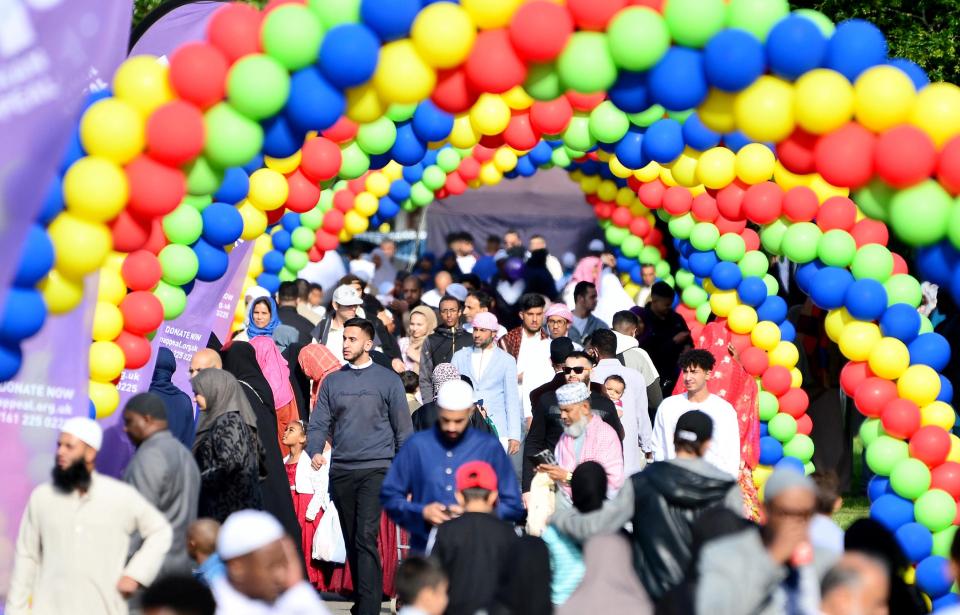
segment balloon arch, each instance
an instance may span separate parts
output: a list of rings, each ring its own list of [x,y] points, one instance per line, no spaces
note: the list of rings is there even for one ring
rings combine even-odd
[[[826,332],[848,360],[841,385],[867,419],[861,430],[871,471],[871,514],[896,531],[915,563],[918,585],[938,604],[955,600],[942,571],[956,527],[960,479],[960,440],[953,434],[952,384],[940,374],[950,358],[950,346],[916,310],[922,294],[903,257],[888,250],[889,229],[913,250],[920,274],[960,295],[960,204],[960,87],[930,82],[917,64],[888,57],[884,35],[873,25],[856,19],[836,25],[816,11],[790,11],[785,0],[570,0],[565,5],[543,0],[461,0],[460,4],[414,0],[273,0],[263,12],[242,4],[226,5],[210,20],[205,40],[182,45],[165,64],[147,56],[129,58],[117,71],[110,90],[90,98],[57,179],[29,236],[0,330],[0,381],[13,377],[20,365],[19,343],[39,331],[46,313],[68,313],[82,301],[84,276],[100,272],[99,295],[90,350],[90,396],[101,419],[119,405],[115,382],[124,368],[139,368],[150,359],[149,334],[184,310],[194,280],[216,281],[227,269],[228,253],[239,239],[256,242],[247,283],[273,288],[351,237],[434,200],[556,165],[581,186],[625,269],[638,276],[640,263],[656,263],[662,277],[671,277],[655,216],[666,223],[681,257],[673,282],[681,292],[681,312],[702,324],[713,313],[734,333],[744,367],[760,381],[761,463],[754,476],[760,487],[776,463],[812,464],[813,444],[792,326],[768,265],[768,255],[782,255],[798,265],[796,282],[826,314]]]

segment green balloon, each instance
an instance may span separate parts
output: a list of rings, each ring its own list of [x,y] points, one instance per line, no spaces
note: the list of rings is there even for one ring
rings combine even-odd
[[[894,195],[890,202],[890,225],[899,238],[911,246],[917,247],[930,245],[943,239],[946,234],[949,220],[954,207],[953,199],[936,180],[929,179],[914,186],[901,190]]]
[[[812,475],[816,470],[816,466],[812,462],[808,462],[804,464],[804,474],[808,476]]]
[[[955,248],[960,249],[960,203],[954,205],[950,218],[948,226],[948,238]]]
[[[186,308],[187,298],[185,291],[179,286],[172,285],[162,280],[161,280],[153,291],[154,296],[160,301],[164,311],[164,320],[168,321],[176,318],[180,316]]]
[[[632,234],[626,237],[621,245],[621,251],[624,257],[633,259],[637,258],[644,245],[642,239]]]
[[[727,27],[745,30],[751,33],[763,42],[774,25],[789,14],[789,6],[787,0],[731,0],[729,4],[726,23]]]
[[[665,277],[670,276],[670,266],[668,262],[664,260],[657,260],[655,266],[655,272],[658,277]],[[652,261],[644,259],[640,262],[646,263],[650,263]],[[642,259],[645,253],[641,252],[641,257]],[[659,258],[659,253],[657,253],[657,257]],[[652,249],[656,250],[655,248]]]
[[[409,212],[415,211],[416,207],[412,200],[408,198],[401,203],[401,207],[404,211]]]
[[[216,191],[223,179],[223,170],[211,164],[209,159],[201,155],[185,166],[188,195],[202,196],[211,194]]]
[[[617,65],[627,70],[640,72],[653,67],[663,56],[670,47],[671,40],[667,25],[660,14],[646,7],[633,6],[619,11],[607,26],[607,37],[612,58]]]
[[[593,137],[598,141],[605,143],[614,143],[623,138],[630,126],[630,122],[626,114],[619,110],[614,103],[608,100],[601,103],[590,112],[589,119],[589,130]]]
[[[411,195],[410,197],[415,206],[424,206],[430,203],[434,200],[434,193],[420,181],[417,181],[411,187]]]
[[[284,267],[292,272],[297,273],[305,267],[309,262],[309,258],[306,252],[291,246],[284,254]]]
[[[669,0],[664,9],[664,17],[671,36],[678,44],[689,47],[702,47],[718,32],[723,28],[726,16],[726,5],[724,0]]]
[[[675,281],[672,275],[666,274],[668,275],[663,276],[662,280],[672,288],[675,288]]]
[[[629,114],[628,117],[633,124],[639,127],[648,127],[658,120],[664,117],[666,111],[664,107],[658,104],[656,104],[643,111],[637,113]]]
[[[763,275],[763,281],[767,288],[767,292],[768,296],[774,295],[778,294],[779,288],[779,284],[777,280],[772,275],[768,273]]]
[[[188,246],[177,244],[169,244],[160,251],[158,257],[162,270],[162,279],[171,285],[182,286],[189,283],[196,277],[199,266],[199,262],[195,252]]]
[[[323,214],[326,212],[320,207],[314,207],[313,209],[300,215],[300,221],[302,226],[312,231],[316,231],[322,224]]]
[[[888,303],[888,307],[898,303],[905,303],[910,305],[915,308],[920,306],[922,298],[922,294],[920,282],[908,274],[898,274],[890,277],[884,284],[887,293]]]
[[[779,407],[779,402],[776,396],[767,391],[760,391],[758,397],[758,407],[760,420],[769,421],[778,415]]]
[[[638,260],[642,263],[647,264],[654,264],[657,268],[657,274],[661,276],[668,274],[670,270],[669,267],[669,263],[663,260],[659,250],[653,246],[645,246],[641,252]]]
[[[664,209],[662,208],[655,210],[656,217],[664,222],[668,223],[672,219],[672,215]]]
[[[567,127],[562,136],[564,144],[573,149],[581,151],[586,151],[592,149],[596,144],[596,140],[591,132],[589,118],[585,115],[575,113],[571,119]]]
[[[551,101],[563,94],[563,88],[560,81],[560,77],[553,63],[531,64],[523,87],[533,99],[543,101]]]
[[[890,206],[892,198],[896,192],[895,189],[879,179],[875,179],[854,193],[853,199],[863,212],[863,213],[871,218],[886,222],[888,219]]]
[[[181,204],[171,213],[163,217],[162,226],[165,235],[171,243],[188,246],[196,242],[202,234],[203,223],[201,214],[197,209],[189,205]]]
[[[295,229],[291,234],[291,245],[299,251],[306,252],[314,245],[316,239],[315,232],[308,228],[302,226]],[[301,224],[302,222],[302,215],[301,217]]]
[[[385,114],[389,119],[396,123],[406,121],[412,117],[417,107],[417,103],[407,104],[398,104],[396,103],[389,106]]]
[[[614,83],[618,75],[618,70],[612,59],[606,36],[599,32],[578,31],[572,35],[557,60],[557,69],[562,84],[568,88],[584,94],[590,94],[608,90]]]
[[[861,425],[859,431],[859,435],[865,447],[868,447],[881,436],[886,434],[885,430],[882,427],[881,420],[878,418],[867,418]]]
[[[430,165],[425,168],[422,175],[421,182],[432,191],[436,191],[443,187],[446,181],[446,173],[439,167],[435,165]]]
[[[333,198],[336,190],[332,189],[324,189],[321,193],[317,207],[319,208],[321,213],[325,213],[333,207]]]
[[[286,265],[282,267],[278,275],[278,277],[282,282],[287,281],[295,281],[297,278],[297,273],[292,272]]]
[[[908,458],[900,460],[894,467],[890,474],[890,484],[896,494],[906,499],[914,500],[928,490],[932,479],[930,469],[919,459]]]
[[[921,315],[921,324],[919,330],[919,334],[934,332],[934,328],[932,323],[928,317]]]
[[[260,34],[262,45],[267,54],[276,60],[289,71],[295,71],[313,64],[317,59],[324,32],[319,19],[314,12],[305,6],[294,3],[280,6],[274,9],[264,18]]]
[[[346,23],[356,23],[360,21],[360,8],[361,0],[308,0],[308,6],[319,18],[324,28],[328,30],[336,25]]]
[[[735,263],[740,261],[744,256],[746,252],[746,248],[744,240],[739,234],[733,233],[725,233],[718,238],[715,249],[717,255],[721,260]]]
[[[743,276],[761,277],[766,274],[769,268],[769,259],[764,253],[758,250],[754,250],[746,252],[738,264]]]
[[[629,230],[625,228],[621,228],[611,224],[605,231],[605,237],[608,244],[615,246],[620,246],[626,238],[630,235]]]
[[[932,532],[939,532],[945,530],[952,525],[957,513],[957,503],[950,494],[940,489],[933,489],[919,496],[915,503],[915,520],[928,528]]]
[[[553,164],[559,167],[564,168],[568,167],[572,162],[571,158],[563,148],[555,148],[551,156],[551,160]]]
[[[227,102],[221,102],[205,112],[204,123],[206,133],[204,154],[212,164],[224,169],[229,167],[244,166],[258,154],[263,144],[264,133],[261,125],[245,116]]]
[[[680,239],[688,239],[696,223],[691,213],[687,212],[682,215],[673,217],[668,223],[668,228],[671,236]]]
[[[586,154],[586,151],[581,149],[573,148],[565,144],[562,147],[565,151],[567,155],[571,160],[575,160],[582,157]]]
[[[796,421],[791,415],[784,413],[778,413],[768,421],[768,433],[782,443],[786,443],[796,436],[797,432],[797,425]]]
[[[879,244],[868,244],[861,247],[854,257],[851,267],[851,272],[856,279],[872,279],[884,283],[892,274],[894,263],[892,255],[887,248]]]
[[[768,253],[776,255],[782,254],[782,244],[788,228],[788,225],[782,217],[776,220],[765,227],[760,231],[760,237],[762,246]]]
[[[959,527],[951,525],[950,527],[933,533],[933,543],[932,554],[940,556],[949,559],[952,544]]]
[[[818,226],[810,221],[790,224],[782,240],[781,248],[785,256],[792,261],[799,264],[805,264],[817,258],[819,240],[823,233]]]
[[[676,276],[676,280],[677,284],[681,289],[685,289],[695,283],[695,277],[693,273],[682,269],[677,272]]]
[[[695,314],[697,319],[701,324],[705,324],[708,322],[711,315],[711,308],[708,301],[698,306]]]
[[[196,195],[186,194],[182,202],[182,203],[190,205],[202,213],[206,207],[208,207],[212,202],[212,197],[210,194],[200,195]]]
[[[880,435],[871,443],[867,446],[866,461],[871,471],[882,476],[889,476],[896,464],[909,457],[909,449],[907,443],[887,435]]]
[[[344,147],[341,146],[342,161],[339,176],[346,179],[354,179],[360,177],[369,170],[370,161],[369,157],[355,141]]]
[[[382,116],[372,122],[360,125],[356,137],[356,142],[364,152],[370,155],[378,155],[386,153],[393,145],[396,139],[397,130],[395,124],[389,118]]]
[[[799,459],[806,464],[811,461],[814,451],[814,444],[811,438],[806,435],[797,433],[788,441],[784,443],[783,450],[784,455]]]
[[[689,239],[694,248],[698,250],[707,251],[714,249],[720,237],[719,229],[712,223],[708,222],[697,222],[691,231]]]
[[[829,18],[821,12],[814,9],[799,9],[793,12],[795,14],[804,17],[812,21],[821,31],[824,37],[828,39],[831,38],[835,30],[835,26]]]
[[[841,229],[832,229],[822,234],[817,247],[817,257],[827,265],[844,268],[851,264],[856,253],[856,242],[850,233]]]
[[[250,54],[236,61],[227,75],[227,92],[230,103],[243,115],[254,120],[260,120],[271,117],[280,111],[288,98],[290,86],[290,77],[283,65],[272,57],[261,54]]]
[[[461,161],[461,156],[456,151],[451,148],[444,148],[439,151],[437,156],[436,165],[446,173],[450,173],[454,171],[458,168]]]
[[[668,117],[682,124],[694,113],[694,110],[688,109],[689,110],[675,111],[668,111]]]
[[[708,301],[708,296],[705,290],[694,284],[690,284],[684,288],[681,294],[681,298],[684,304],[689,308],[696,309]]]

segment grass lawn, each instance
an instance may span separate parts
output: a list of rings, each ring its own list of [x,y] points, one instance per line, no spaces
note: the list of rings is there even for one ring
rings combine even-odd
[[[835,522],[845,530],[856,520],[869,516],[870,503],[868,498],[860,494],[845,494],[843,506],[834,516]],[[863,449],[862,443],[859,437],[855,437],[853,443],[853,464],[851,480],[851,485],[861,485],[861,480],[863,459],[862,455]]]

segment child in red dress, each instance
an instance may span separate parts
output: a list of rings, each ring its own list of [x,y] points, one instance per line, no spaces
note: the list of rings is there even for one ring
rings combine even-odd
[[[282,438],[284,445],[289,447],[290,453],[284,460],[285,467],[296,514],[301,527],[302,545],[309,583],[319,587],[324,579],[317,562],[313,561],[311,556],[313,543],[318,521],[318,514],[329,498],[326,472],[312,470],[311,460],[304,450],[306,443],[306,432],[302,421],[297,420],[288,424]]]

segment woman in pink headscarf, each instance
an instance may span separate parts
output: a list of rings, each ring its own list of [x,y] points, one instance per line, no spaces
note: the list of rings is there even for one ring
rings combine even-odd
[[[615,313],[622,310],[628,310],[635,304],[626,292],[617,276],[606,262],[601,257],[589,256],[580,260],[575,268],[570,281],[564,289],[563,298],[570,309],[574,309],[575,303],[573,296],[574,289],[579,282],[589,282],[595,286],[598,294],[597,305],[592,314],[609,326]]]

